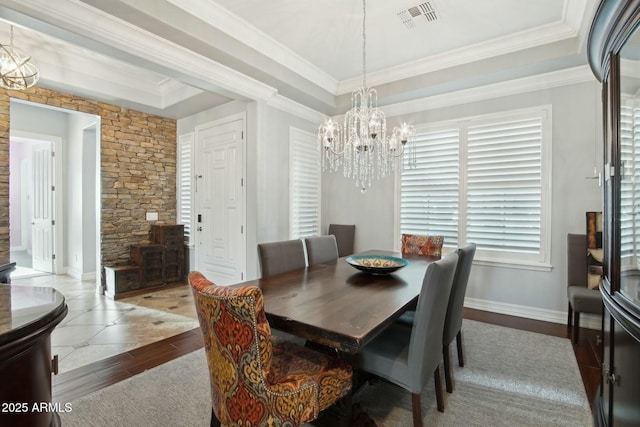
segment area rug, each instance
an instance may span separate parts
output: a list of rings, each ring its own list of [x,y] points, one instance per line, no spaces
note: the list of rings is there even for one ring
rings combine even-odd
[[[464,320],[464,331],[467,361],[465,368],[458,368],[456,356],[452,354],[455,367],[456,390],[451,394],[446,393],[446,408],[444,414],[437,411],[432,380],[424,389],[422,402],[424,426],[493,426],[518,426],[522,427],[559,426],[592,426],[590,410],[570,340],[472,321]],[[71,411],[59,414],[64,427],[80,426],[207,426],[210,420],[210,408],[208,374],[203,349],[192,353],[69,403]],[[354,398],[378,426],[401,427],[412,425],[411,400],[408,392],[384,382],[375,382],[360,390]]]

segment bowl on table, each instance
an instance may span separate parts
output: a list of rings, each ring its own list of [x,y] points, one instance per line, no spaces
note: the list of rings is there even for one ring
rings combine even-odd
[[[409,264],[406,259],[383,255],[352,255],[345,259],[346,262],[358,270],[371,274],[389,274]]]

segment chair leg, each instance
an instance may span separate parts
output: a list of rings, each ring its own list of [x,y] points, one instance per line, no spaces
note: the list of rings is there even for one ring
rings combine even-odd
[[[452,393],[454,388],[452,372],[451,371],[451,366],[449,344],[443,346],[443,358],[444,372],[446,389],[448,393]]]
[[[435,389],[436,394],[437,408],[439,412],[444,412],[445,407],[444,400],[444,396],[442,388],[442,384],[440,372],[440,365],[438,365],[434,371]]]
[[[457,352],[459,365],[460,367],[464,367],[465,363],[464,351],[463,338],[463,333],[461,328],[456,336]]]
[[[574,312],[573,327],[573,335],[572,340],[573,344],[577,344],[579,340],[580,319],[580,315],[578,311]]]
[[[422,427],[421,403],[421,394],[412,393],[412,403],[413,425],[415,427]]]
[[[213,409],[212,407],[211,416],[210,427],[221,427],[221,423],[220,422],[217,418]]]
[[[571,304],[572,303],[568,303],[568,313],[567,326],[570,328],[572,326],[573,310]]]

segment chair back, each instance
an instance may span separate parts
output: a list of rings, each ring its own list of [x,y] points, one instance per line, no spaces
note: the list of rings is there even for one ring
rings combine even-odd
[[[306,266],[306,260],[303,243],[299,238],[294,240],[282,241],[258,244],[258,252],[261,271],[261,276],[266,278],[275,275],[307,267]]]
[[[334,235],[336,239],[338,250],[339,257],[342,257],[350,255],[354,253],[354,246],[355,232],[356,226],[352,224],[349,225],[345,224],[330,224],[328,230],[328,235]]]
[[[306,247],[308,263],[309,266],[318,264],[334,262],[338,259],[339,255],[335,235],[324,235],[322,236],[313,236],[304,239]]]
[[[463,311],[464,301],[473,260],[476,249],[476,245],[472,243],[460,248],[456,251],[458,255],[458,261],[454,277],[446,313],[443,336],[443,346],[451,343],[461,329],[463,320]]]
[[[567,234],[567,286],[576,286],[587,287],[587,252],[588,248],[587,237],[585,234]]]
[[[444,236],[424,235],[406,234],[402,234],[402,254],[415,254],[438,259],[441,258]]]
[[[442,259],[428,265],[424,278],[416,309],[415,319],[411,334],[408,357],[408,363],[410,372],[414,373],[411,380],[414,388],[420,390],[422,385],[426,383],[427,377],[433,375],[435,369],[439,364],[442,357],[442,340],[445,316],[458,258],[457,253],[449,253]]]
[[[250,396],[262,396],[266,394],[265,377],[271,366],[272,354],[271,331],[265,315],[262,292],[259,288],[251,286],[235,288],[215,285],[198,272],[191,272],[187,278],[192,289],[199,322],[202,331],[209,370],[213,411],[222,425],[234,425],[239,416],[233,414],[234,409],[231,404],[245,400]]]

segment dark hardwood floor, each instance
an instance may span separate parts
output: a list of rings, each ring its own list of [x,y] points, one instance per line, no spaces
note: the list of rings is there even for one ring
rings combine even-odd
[[[53,401],[63,403],[70,402],[91,392],[108,386],[203,347],[202,337],[199,328],[190,331],[82,367],[53,377]],[[593,402],[600,379],[599,371],[601,350],[598,343],[598,331],[581,328],[579,344],[573,346],[589,402]],[[464,317],[473,320],[565,338],[570,338],[570,331],[565,325],[521,318],[464,308]]]

